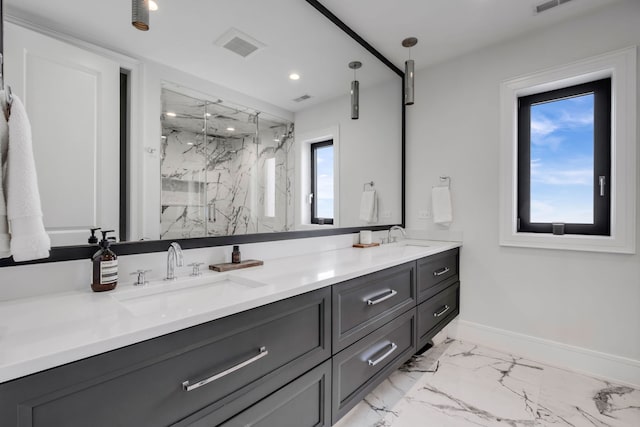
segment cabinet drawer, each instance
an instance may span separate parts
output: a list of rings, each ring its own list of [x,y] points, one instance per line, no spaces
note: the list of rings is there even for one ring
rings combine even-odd
[[[424,301],[442,290],[458,280],[459,251],[457,248],[442,253],[424,258],[417,261],[417,276],[418,302]]]
[[[331,423],[330,411],[331,381],[331,360],[324,363],[233,418],[222,424],[220,427],[329,427]]]
[[[330,290],[323,289],[161,337],[10,383],[1,386],[0,394],[12,397],[13,413],[18,409],[18,421],[5,423],[5,406],[0,416],[3,425],[36,426],[155,426],[172,424],[198,411],[202,415],[220,410],[221,421],[244,409],[329,357]],[[100,374],[106,365],[133,359],[137,351],[146,352],[151,348],[173,349],[139,364]],[[64,372],[75,365],[79,369],[94,370],[94,376],[86,381],[59,388]],[[47,393],[51,381],[58,386]],[[262,395],[251,394],[254,389],[261,390]]]
[[[333,358],[333,374],[332,416],[334,423],[353,407],[370,391],[382,381],[386,376],[414,354],[416,350],[415,335],[415,308],[405,313],[336,355]]]
[[[424,345],[451,320],[459,313],[459,281],[453,285],[426,301],[418,306],[417,313],[418,337],[418,348]]]
[[[391,319],[415,305],[415,263],[411,262],[344,282],[333,287],[333,308],[334,312],[333,335],[333,352],[336,353],[368,334]]]

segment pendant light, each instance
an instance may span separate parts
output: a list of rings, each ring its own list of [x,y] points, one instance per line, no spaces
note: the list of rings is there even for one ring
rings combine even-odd
[[[410,37],[402,40],[402,46],[409,49],[409,59],[405,63],[404,90],[404,105],[414,105],[414,60],[410,59],[410,48],[416,45],[418,41],[416,37]]]
[[[144,31],[149,31],[149,0],[132,0],[132,25],[139,30]]]
[[[351,83],[351,119],[359,119],[359,81],[356,80],[356,70],[362,67],[362,63],[358,61],[354,61],[349,63],[349,68],[354,70],[354,79]]]

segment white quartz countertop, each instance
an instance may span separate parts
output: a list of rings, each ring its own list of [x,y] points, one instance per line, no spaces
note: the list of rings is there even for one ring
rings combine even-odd
[[[0,302],[0,383],[149,339],[317,289],[457,247],[459,242],[408,241],[365,249],[347,248],[265,261],[263,266],[222,273],[208,271],[198,278],[185,277],[173,282],[154,281],[143,287],[119,284],[115,291],[96,293],[91,291],[71,292]]]

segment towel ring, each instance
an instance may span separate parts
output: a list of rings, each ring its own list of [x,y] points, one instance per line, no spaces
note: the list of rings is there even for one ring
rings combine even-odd
[[[370,186],[372,190],[374,187],[374,181],[371,181],[369,182],[364,183],[363,187],[363,191],[365,191],[367,190],[367,186]]]
[[[448,188],[451,188],[451,177],[449,176],[441,176],[439,177],[441,184],[444,183],[445,183]]]

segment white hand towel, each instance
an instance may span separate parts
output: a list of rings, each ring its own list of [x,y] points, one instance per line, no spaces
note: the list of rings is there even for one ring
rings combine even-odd
[[[434,223],[448,226],[453,221],[450,191],[449,187],[441,186],[432,187],[432,211]]]
[[[369,190],[362,193],[360,208],[360,220],[370,223],[377,222],[377,198],[375,190]]]
[[[0,105],[3,111],[0,111],[0,259],[11,257],[10,246],[10,237],[8,225],[6,200],[4,188],[6,184],[6,168],[8,148],[9,131],[7,122],[4,113],[4,106]],[[0,100],[4,100],[4,91],[0,91]]]
[[[51,246],[50,239],[45,230],[43,222],[40,198],[38,187],[36,170],[32,147],[31,127],[24,106],[18,97],[14,95],[8,124],[9,130],[9,145],[7,163],[6,187],[7,209],[11,239],[10,246],[14,261],[25,261],[49,257],[49,251]]]

